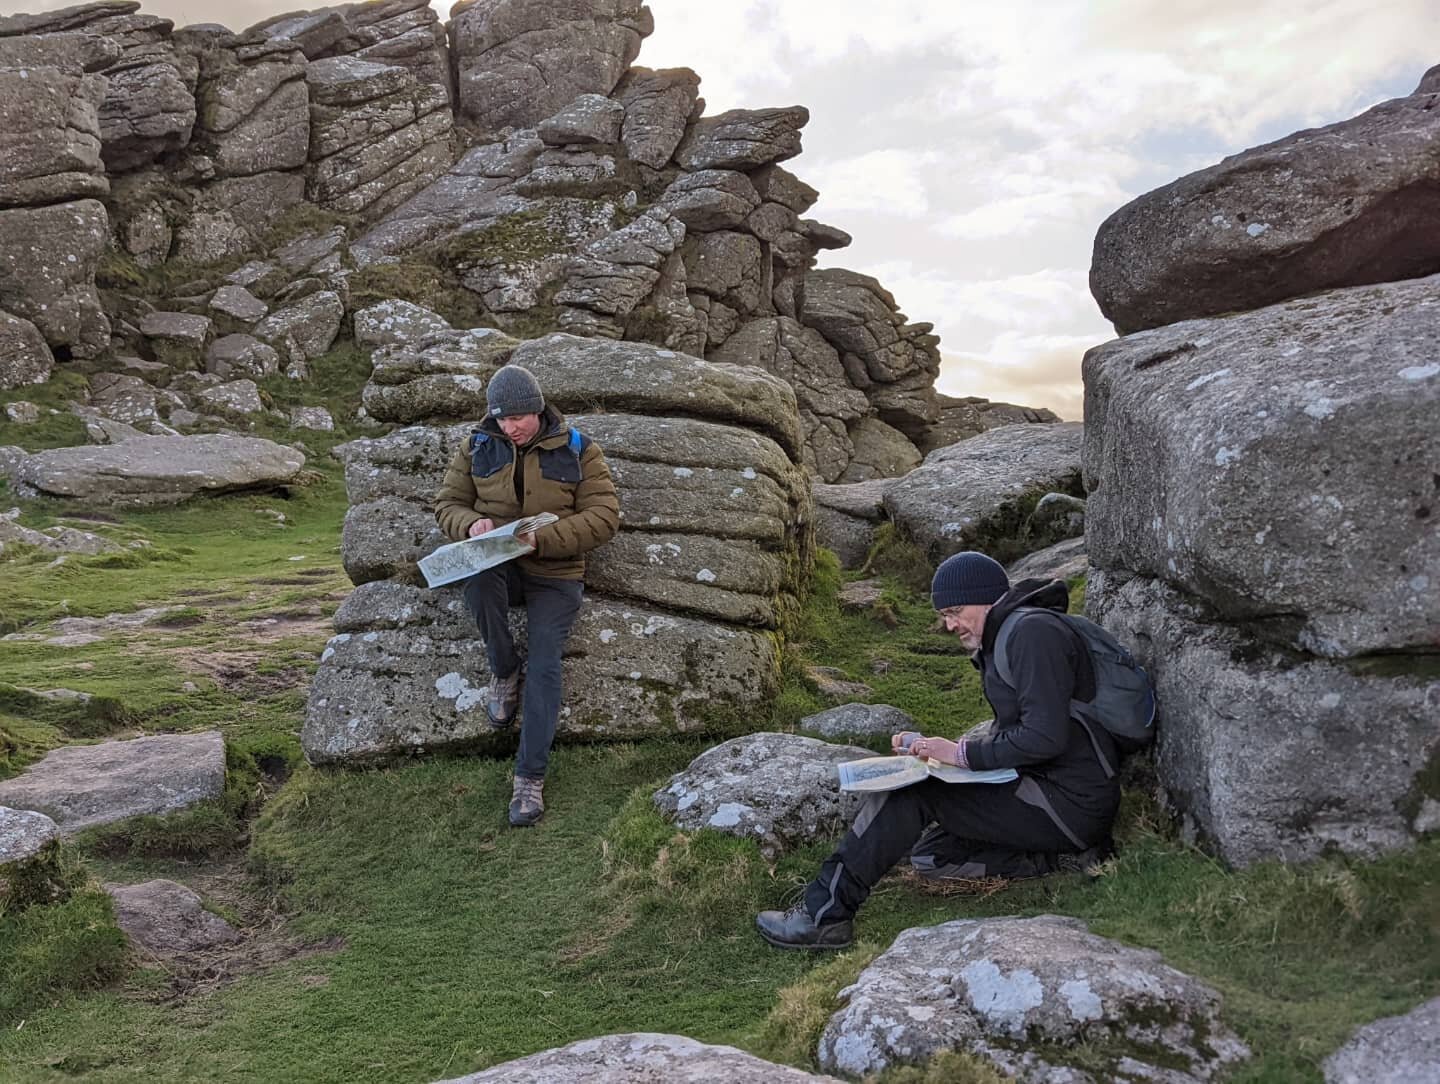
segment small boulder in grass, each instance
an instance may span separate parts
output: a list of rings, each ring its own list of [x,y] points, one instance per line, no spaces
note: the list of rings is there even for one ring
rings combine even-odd
[[[688,831],[708,828],[757,842],[763,855],[771,858],[818,839],[837,839],[847,828],[859,806],[861,796],[839,791],[837,764],[873,755],[867,749],[830,743],[803,736],[775,733],[758,733],[733,739],[704,752],[653,796],[656,809]]]
[[[886,736],[904,731],[918,729],[915,720],[907,713],[890,705],[849,703],[803,718],[799,722],[799,729],[828,739],[845,738],[864,738]]]
[[[156,957],[167,958],[211,949],[238,941],[241,935],[222,918],[204,909],[201,897],[185,886],[163,878],[132,885],[106,883],[105,888],[113,899],[117,923],[137,948]]]

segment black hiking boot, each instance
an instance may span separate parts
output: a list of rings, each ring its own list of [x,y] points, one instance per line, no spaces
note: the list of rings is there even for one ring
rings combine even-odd
[[[1112,836],[1107,836],[1096,844],[1080,852],[1062,853],[1057,856],[1058,872],[1082,872],[1091,877],[1100,876],[1099,867],[1116,854]]]
[[[853,943],[853,921],[846,919],[817,924],[810,915],[802,901],[783,912],[772,910],[760,912],[756,918],[756,926],[761,936],[771,945],[783,949],[842,949]]]

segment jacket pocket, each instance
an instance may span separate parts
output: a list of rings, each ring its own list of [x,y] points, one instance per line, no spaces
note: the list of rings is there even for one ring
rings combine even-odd
[[[578,484],[582,477],[579,459],[567,446],[540,451],[539,460],[540,472],[544,479],[571,485]]]
[[[490,439],[477,439],[472,443],[471,456],[471,475],[476,478],[488,478],[510,464],[513,457],[512,447],[506,442]]]

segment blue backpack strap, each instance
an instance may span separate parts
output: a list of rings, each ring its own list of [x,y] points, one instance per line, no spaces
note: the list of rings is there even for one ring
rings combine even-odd
[[[569,437],[568,446],[571,452],[578,458],[590,441],[576,428],[572,427],[569,430]]]

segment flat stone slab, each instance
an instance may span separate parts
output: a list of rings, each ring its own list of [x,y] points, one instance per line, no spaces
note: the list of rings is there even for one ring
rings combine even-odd
[[[93,504],[120,506],[151,506],[177,503],[200,493],[216,493],[284,485],[293,481],[305,464],[305,456],[293,448],[260,438],[208,434],[188,436],[143,437],[114,445],[63,448],[33,453],[20,462],[17,479],[20,485],[48,496],[78,498]]]
[[[159,879],[133,885],[108,883],[103,887],[113,899],[117,924],[135,946],[154,956],[169,957],[210,949],[239,940],[241,935],[219,916],[205,910],[200,896],[184,885],[168,880]]]
[[[1084,536],[1065,540],[1019,559],[1007,567],[1007,575],[1012,583],[1029,578],[1055,579],[1066,580],[1086,575],[1089,569],[1088,550]]]
[[[907,713],[891,705],[850,703],[840,705],[801,719],[798,725],[800,730],[816,734],[827,739],[858,737],[886,736],[916,728],[915,720]]]
[[[920,466],[886,488],[883,503],[893,522],[937,560],[964,549],[978,548],[1019,535],[1024,497],[1079,487],[1084,426],[1079,422],[1050,425],[1015,425],[1001,427],[927,455]]]
[[[1325,1084],[1432,1084],[1440,1079],[1440,997],[1423,1004],[1408,1014],[1380,1019],[1362,1027],[1337,1051],[1323,1062]]]
[[[0,804],[43,813],[55,820],[62,836],[141,815],[170,813],[222,795],[225,781],[225,750],[220,731],[193,734],[157,736],[56,749],[19,776],[0,783]]]
[[[655,807],[681,827],[690,830],[710,828],[744,839],[755,839],[767,858],[817,839],[839,838],[860,806],[860,796],[840,791],[836,766],[841,763],[874,755],[868,750],[790,734],[758,733],[726,741],[702,754],[654,795]]]
[[[820,1067],[859,1076],[903,1064],[923,1064],[945,1050],[958,1050],[985,1057],[1005,1073],[1038,1084],[1076,1084],[1081,1081],[1146,1080],[1177,1084],[1206,1081],[1251,1052],[1220,1020],[1218,993],[1165,963],[1157,952],[1128,946],[1091,934],[1081,920],[1048,915],[1031,918],[965,920],[906,930],[838,998],[846,1006],[829,1019],[819,1043]],[[1065,1050],[1083,1042],[1087,1048],[1085,1070],[1057,1063]],[[1045,1043],[1044,1055],[1031,1048]]]
[[[711,1084],[720,1080],[732,1084],[842,1084],[839,1080],[768,1062],[728,1046],[704,1044],[683,1036],[652,1033],[626,1033],[585,1040],[492,1067],[483,1071],[437,1084],[553,1084],[558,1081],[575,1084]]]
[[[42,813],[0,806],[0,866],[26,861],[38,855],[48,843],[58,837],[59,831],[55,821]]]

